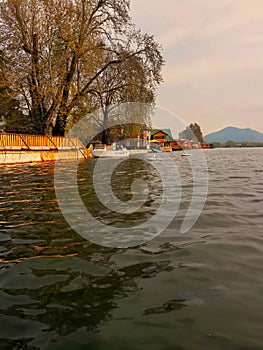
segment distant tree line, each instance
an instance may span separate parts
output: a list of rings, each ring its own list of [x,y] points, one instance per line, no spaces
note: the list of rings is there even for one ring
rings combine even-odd
[[[229,140],[225,143],[214,142],[213,144],[215,148],[224,148],[241,147],[263,147],[263,142],[237,142]]]
[[[164,63],[160,46],[153,37],[136,29],[129,15],[130,0],[2,0],[0,4],[0,122],[5,130],[11,132],[25,132],[39,134],[64,135],[69,124],[73,124],[89,113],[99,108],[103,111],[103,125],[106,129],[112,105],[125,102],[139,102],[154,105],[156,96],[156,88],[162,81],[161,71]],[[147,122],[149,110],[142,111],[142,122]],[[102,138],[107,139],[106,132]]]

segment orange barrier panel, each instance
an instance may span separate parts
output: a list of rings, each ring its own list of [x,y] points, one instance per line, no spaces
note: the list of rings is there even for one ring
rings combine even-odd
[[[18,134],[4,133],[0,133],[0,148],[9,149],[27,149],[31,150],[38,149],[44,149],[42,150],[51,149],[71,148],[78,149],[85,149],[85,147],[77,137],[68,137],[52,136],[38,135]]]

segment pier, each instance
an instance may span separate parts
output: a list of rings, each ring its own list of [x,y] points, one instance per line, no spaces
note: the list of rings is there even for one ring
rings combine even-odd
[[[84,159],[88,158],[90,154],[90,150],[87,149],[77,137],[68,137],[54,136],[36,135],[0,133],[0,164],[5,164],[28,163],[34,162],[55,161],[61,159],[69,160],[74,159]]]

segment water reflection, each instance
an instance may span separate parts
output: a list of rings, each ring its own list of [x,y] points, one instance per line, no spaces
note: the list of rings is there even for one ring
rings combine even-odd
[[[0,337],[6,348],[24,347],[34,340],[43,341],[44,334],[50,341],[56,341],[57,337],[65,336],[84,328],[88,331],[93,331],[103,322],[111,318],[111,312],[116,306],[116,300],[138,290],[137,278],[152,278],[161,272],[173,269],[168,261],[155,261],[151,258],[148,262],[138,263],[119,269],[110,260],[113,254],[121,254],[121,250],[103,248],[82,239],[66,224],[58,208],[53,187],[53,176],[54,164],[26,165],[14,167],[5,167],[1,175],[2,186],[0,191],[1,203],[0,209],[1,233],[0,267],[2,271],[0,283],[1,291],[1,323],[8,325],[0,329]],[[142,170],[140,162],[132,161],[117,169],[113,181],[113,188],[117,196],[122,200],[127,200],[131,194],[130,187],[137,169],[143,179],[149,182],[151,193],[143,209],[129,217],[130,220],[146,220],[156,207],[156,200],[161,192],[158,175],[151,169]],[[99,203],[92,186],[92,174],[94,162],[80,163],[78,180],[80,193],[88,209],[101,220],[112,225],[127,222],[127,215],[113,214]],[[120,181],[120,175],[127,174],[124,181]]]
[[[118,348],[155,350],[186,349],[201,350],[205,348],[233,350],[249,349],[258,350],[262,348],[262,316],[259,311],[262,304],[262,254],[263,250],[262,227],[262,174],[259,150],[228,150],[228,154],[216,150],[207,154],[209,161],[210,187],[206,206],[194,229],[186,235],[179,235],[179,229],[191,199],[192,189],[192,178],[187,160],[175,155],[182,181],[183,195],[181,206],[176,219],[159,238],[142,246],[131,249],[110,249],[95,245],[76,234],[65,221],[58,207],[53,186],[54,163],[1,167],[0,182],[0,349],[114,349]],[[145,220],[158,208],[161,186],[157,174],[149,168],[145,173],[139,162],[125,165],[116,169],[116,176],[113,180],[115,195],[122,200],[130,200],[130,184],[135,177],[128,170],[132,166],[151,185],[151,193],[136,217],[133,213],[128,219]],[[109,210],[98,203],[90,180],[94,162],[80,162],[78,182],[81,196],[87,208],[101,220],[114,226],[125,226],[128,216],[111,215]],[[231,164],[235,156],[235,167]],[[120,180],[125,173],[125,181]],[[250,152],[245,158],[244,152]]]
[[[116,307],[116,299],[126,297],[127,293],[138,291],[137,278],[152,278],[161,272],[173,270],[168,261],[150,261],[129,266],[124,268],[118,269],[109,261],[113,251],[103,250],[98,247],[79,248],[79,257],[43,258],[32,259],[8,268],[1,276],[1,319],[2,323],[10,321],[10,316],[15,317],[9,326],[9,332],[2,328],[0,332],[0,338],[10,337],[14,339],[21,336],[21,328],[30,328],[33,338],[39,338],[42,332],[46,332],[54,339],[58,336],[64,336],[75,332],[83,327],[88,331],[94,331],[101,323],[111,318],[111,310]],[[25,321],[20,324],[19,330],[15,329],[17,324],[12,322],[19,319]],[[148,314],[152,311],[146,310],[144,314]],[[167,310],[166,305],[163,310]]]
[[[133,213],[125,214],[112,210],[111,197],[107,198],[107,196],[104,197],[104,206],[99,200],[93,186],[93,173],[96,162],[95,160],[91,161],[88,168],[81,167],[79,171],[78,182],[78,188],[82,199],[88,211],[99,221],[107,225],[118,227],[125,227],[134,226],[144,222],[155,213],[159,206],[162,196],[163,185],[158,171],[149,163],[142,159],[132,159],[132,158],[123,162],[115,168],[111,178],[111,187],[114,194],[120,201],[125,203],[131,199],[133,195],[132,188],[132,183],[139,178],[142,181],[147,184],[149,191],[145,197],[141,207]],[[105,167],[103,168],[104,172],[98,180],[96,178],[97,186],[102,188],[101,192],[104,192],[104,175],[106,176],[108,162],[114,162],[110,159],[104,159]]]

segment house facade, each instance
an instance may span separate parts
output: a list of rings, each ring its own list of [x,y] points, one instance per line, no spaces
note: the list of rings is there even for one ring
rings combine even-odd
[[[173,151],[180,150],[182,149],[178,141],[174,140],[170,129],[153,129],[151,132],[151,142],[152,142],[156,143],[159,147],[161,149],[164,151]]]

